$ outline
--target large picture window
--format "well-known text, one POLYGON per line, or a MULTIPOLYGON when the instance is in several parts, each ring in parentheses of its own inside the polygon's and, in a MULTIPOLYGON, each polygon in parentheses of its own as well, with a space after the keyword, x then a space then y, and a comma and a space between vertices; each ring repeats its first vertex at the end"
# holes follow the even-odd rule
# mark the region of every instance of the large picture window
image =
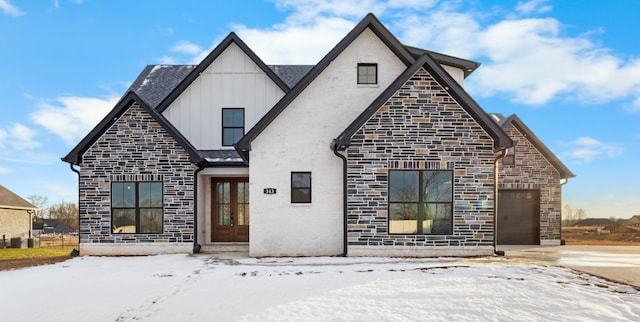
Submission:
POLYGON ((244 134, 244 108, 222 108, 222 146, 231 146, 235 144, 244 134))
POLYGON ((111 199, 112 233, 163 233, 163 187, 161 182, 113 182, 111 186, 111 199))
POLYGON ((449 170, 389 170, 389 234, 452 234, 453 182, 453 172, 449 170))
POLYGON ((291 203, 311 203, 311 172, 291 172, 291 203))

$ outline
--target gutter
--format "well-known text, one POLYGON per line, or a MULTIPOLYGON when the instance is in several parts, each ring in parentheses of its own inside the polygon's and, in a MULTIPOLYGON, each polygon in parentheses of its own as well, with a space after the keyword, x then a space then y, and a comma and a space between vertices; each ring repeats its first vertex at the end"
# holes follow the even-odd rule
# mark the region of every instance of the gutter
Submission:
POLYGON ((342 154, 338 152, 338 146, 335 139, 331 146, 333 153, 343 161, 343 253, 337 256, 346 257, 348 252, 348 230, 347 225, 348 221, 347 208, 347 161, 346 157, 342 154))
POLYGON ((504 256, 506 252, 497 250, 498 221, 498 198, 499 190, 498 192, 499 178, 499 174, 498 161, 504 158, 508 153, 508 148, 503 148, 500 155, 497 156, 494 161, 494 228, 494 236, 493 241, 494 255, 500 256, 504 256))
MULTIPOLYGON (((80 240, 81 236, 80 231, 81 224, 80 197, 80 187, 78 187, 78 237, 79 241, 78 245, 78 249, 73 249, 70 254, 73 258, 80 255, 80 240)), ((80 182, 80 171, 74 167, 73 163, 69 163, 70 169, 77 174, 78 178, 78 186, 80 182)))
POLYGON ((194 219, 193 250, 192 250, 194 254, 200 253, 202 246, 198 242, 198 184, 198 173, 205 169, 206 165, 206 162, 199 162, 196 164, 199 168, 194 171, 194 219))
MULTIPOLYGON (((562 216, 562 206, 561 204, 560 211, 560 242, 562 246, 566 245, 566 243, 564 239, 562 237, 562 221, 563 223, 562 216)), ((568 183, 569 178, 568 177, 566 178, 561 178, 560 183, 560 192, 561 196, 560 200, 562 200, 562 186, 563 186, 568 183)))

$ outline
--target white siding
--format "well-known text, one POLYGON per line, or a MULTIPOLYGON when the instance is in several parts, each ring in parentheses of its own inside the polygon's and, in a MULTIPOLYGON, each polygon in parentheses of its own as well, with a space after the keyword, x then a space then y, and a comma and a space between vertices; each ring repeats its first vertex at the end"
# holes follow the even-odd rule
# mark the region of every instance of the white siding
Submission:
POLYGON ((250 154, 250 189, 251 197, 250 256, 289 255, 315 256, 340 254, 343 249, 343 193, 342 162, 329 148, 331 142, 386 88, 407 68, 379 39, 374 33, 367 29, 332 62, 253 142, 250 154), (312 171, 312 204, 291 204, 290 171, 312 171), (378 85, 356 85, 357 63, 378 63, 378 85), (263 188, 277 188, 277 194, 267 195, 263 193, 263 188))
POLYGON ((205 150, 221 149, 225 148, 232 149, 232 147, 222 147, 222 126, 221 122, 222 108, 245 108, 245 134, 285 93, 233 42, 162 114, 198 149, 205 150))

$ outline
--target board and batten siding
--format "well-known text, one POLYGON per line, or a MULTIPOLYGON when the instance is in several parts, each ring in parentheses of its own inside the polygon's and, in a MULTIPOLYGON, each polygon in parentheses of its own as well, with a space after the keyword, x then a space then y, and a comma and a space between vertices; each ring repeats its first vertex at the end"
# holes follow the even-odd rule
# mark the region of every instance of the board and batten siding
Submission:
POLYGON ((330 148, 331 142, 385 89, 407 68, 402 62, 370 29, 365 29, 341 54, 337 56, 297 98, 253 141, 250 153, 250 181, 251 205, 250 256, 315 256, 340 254, 343 250, 343 195, 342 160, 335 156, 330 148), (307 204, 291 204, 291 171, 310 171, 312 175, 312 202, 307 204), (357 63, 378 63, 378 85, 357 85, 357 63), (264 194, 263 188, 276 188, 277 194, 264 194))
POLYGON ((231 43, 220 56, 205 69, 192 84, 162 113, 186 138, 198 150, 209 150, 231 148, 222 146, 222 108, 245 108, 245 133, 285 94, 261 68, 234 43, 231 43))

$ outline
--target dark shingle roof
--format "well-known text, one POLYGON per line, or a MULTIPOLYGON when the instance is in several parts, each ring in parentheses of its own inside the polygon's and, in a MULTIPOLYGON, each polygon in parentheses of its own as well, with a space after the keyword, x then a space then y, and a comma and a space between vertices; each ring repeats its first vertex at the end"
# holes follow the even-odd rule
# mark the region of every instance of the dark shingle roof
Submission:
POLYGON ((157 107, 177 86, 192 70, 196 68, 196 65, 147 65, 126 92, 133 91, 146 103, 153 108, 157 107))
POLYGON ((274 71, 277 76, 288 86, 292 89, 315 65, 268 65, 269 68, 274 71))
POLYGON ((1 185, 0 186, 0 208, 18 209, 31 210, 35 210, 38 208, 19 196, 8 189, 1 185))

